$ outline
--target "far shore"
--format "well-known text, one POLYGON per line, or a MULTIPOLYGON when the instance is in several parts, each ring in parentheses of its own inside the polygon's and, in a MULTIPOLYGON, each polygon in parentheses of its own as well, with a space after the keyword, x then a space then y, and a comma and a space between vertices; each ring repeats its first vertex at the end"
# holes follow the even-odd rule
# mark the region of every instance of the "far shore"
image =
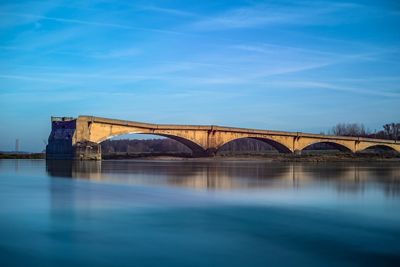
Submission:
MULTIPOLYGON (((253 155, 249 154, 243 155, 218 155, 214 157, 210 157, 196 158, 192 157, 188 154, 176 154, 172 153, 166 154, 153 153, 129 154, 124 153, 118 154, 108 154, 102 155, 103 160, 154 160, 177 161, 187 161, 198 162, 202 161, 206 162, 215 161, 255 161, 278 162, 328 162, 349 161, 354 162, 391 161, 400 162, 400 153, 359 153, 355 154, 337 153, 320 153, 303 153, 302 155, 284 154, 269 154, 259 155, 261 154, 253 155)), ((0 159, 45 159, 45 153, 0 153, 0 159)))
POLYGON ((400 162, 400 154, 369 154, 352 154, 339 153, 335 154, 308 154, 300 155, 278 154, 256 155, 218 155, 214 157, 195 158, 170 155, 138 155, 134 154, 122 155, 103 155, 103 160, 155 160, 178 161, 190 161, 197 162, 202 161, 206 162, 215 161, 256 161, 279 162, 327 162, 350 161, 354 162, 361 161, 359 162, 378 161, 396 161, 400 162))
POLYGON ((0 159, 45 159, 45 153, 17 153, 7 152, 3 152, 1 153, 0 154, 0 159))

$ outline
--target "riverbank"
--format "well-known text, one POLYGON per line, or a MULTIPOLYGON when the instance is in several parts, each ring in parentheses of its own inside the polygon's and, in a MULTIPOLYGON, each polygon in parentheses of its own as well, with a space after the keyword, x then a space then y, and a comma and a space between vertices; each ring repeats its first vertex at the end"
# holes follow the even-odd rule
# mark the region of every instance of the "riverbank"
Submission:
POLYGON ((366 153, 352 154, 338 153, 336 154, 305 154, 301 155, 285 154, 248 155, 219 155, 209 158, 194 158, 187 155, 172 154, 166 155, 144 154, 135 154, 115 155, 111 154, 107 155, 103 155, 103 160, 127 160, 131 159, 144 160, 160 160, 193 161, 257 161, 280 162, 332 162, 345 161, 354 162, 362 161, 360 162, 377 161, 396 161, 400 162, 400 154, 396 154, 388 153, 384 154, 366 153))
POLYGON ((0 153, 0 159, 45 159, 45 153, 0 153))
MULTIPOLYGON (((218 155, 214 157, 206 158, 194 158, 187 154, 160 154, 146 153, 144 154, 113 154, 103 155, 103 160, 161 160, 192 161, 256 161, 279 162, 339 162, 337 161, 360 162, 393 161, 400 162, 400 154, 394 154, 388 153, 384 154, 372 153, 347 154, 343 153, 331 154, 305 154, 301 155, 285 154, 248 155, 218 155)), ((0 153, 0 159, 45 159, 45 153, 0 153)))

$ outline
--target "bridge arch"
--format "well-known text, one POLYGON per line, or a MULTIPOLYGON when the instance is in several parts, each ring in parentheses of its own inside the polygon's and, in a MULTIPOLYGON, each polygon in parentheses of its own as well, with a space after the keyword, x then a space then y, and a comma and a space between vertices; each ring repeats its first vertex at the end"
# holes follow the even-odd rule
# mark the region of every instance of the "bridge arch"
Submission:
POLYGON ((280 153, 287 153, 285 154, 292 153, 292 151, 287 146, 280 142, 272 139, 261 137, 243 136, 241 137, 233 138, 221 144, 216 148, 216 152, 214 153, 217 153, 222 147, 231 142, 246 138, 260 141, 266 143, 274 148, 280 153))
POLYGON ((400 153, 400 149, 398 150, 395 148, 389 145, 383 144, 370 144, 372 145, 368 145, 364 147, 360 150, 359 150, 360 152, 364 151, 368 149, 375 148, 379 148, 389 151, 393 152, 397 152, 400 153))
POLYGON ((330 141, 325 140, 321 141, 316 141, 308 143, 302 146, 299 150, 304 150, 312 146, 312 145, 319 144, 327 144, 332 147, 340 151, 344 152, 348 152, 352 153, 353 152, 352 148, 348 147, 347 145, 343 144, 334 141, 330 141))
POLYGON ((161 134, 154 134, 157 135, 167 137, 176 141, 184 145, 189 148, 194 156, 207 156, 206 150, 199 144, 196 142, 186 138, 175 135, 161 134))
POLYGON ((99 144, 114 137, 122 135, 133 134, 147 134, 165 137, 169 138, 178 142, 182 144, 191 150, 193 155, 196 156, 206 156, 206 151, 200 144, 195 141, 191 140, 190 138, 172 134, 157 133, 146 131, 142 131, 139 130, 135 131, 123 131, 116 133, 111 134, 107 136, 104 136, 95 141, 95 143, 99 144))

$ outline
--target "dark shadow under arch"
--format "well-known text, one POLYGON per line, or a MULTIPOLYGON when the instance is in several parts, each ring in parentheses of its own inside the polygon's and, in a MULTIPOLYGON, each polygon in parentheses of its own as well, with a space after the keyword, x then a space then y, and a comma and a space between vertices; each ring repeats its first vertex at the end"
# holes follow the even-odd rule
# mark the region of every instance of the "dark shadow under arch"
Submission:
POLYGON ((385 145, 372 145, 360 151, 361 152, 370 152, 367 150, 375 150, 375 152, 385 152, 396 153, 400 153, 395 149, 392 147, 385 145))
POLYGON ((333 149, 338 150, 342 152, 348 153, 352 153, 352 150, 345 146, 334 142, 324 141, 322 142, 316 142, 309 145, 308 145, 302 149, 302 151, 306 150, 310 150, 313 146, 318 146, 318 145, 322 146, 326 146, 326 149, 320 148, 316 149, 319 150, 326 150, 333 149))
MULTIPOLYGON (((206 151, 198 144, 188 139, 181 137, 173 135, 162 134, 154 133, 132 133, 134 134, 159 136, 161 137, 165 137, 178 142, 186 147, 191 151, 193 156, 199 157, 204 156, 206 155, 206 151)), ((124 133, 112 136, 113 137, 115 137, 125 135, 129 135, 129 133, 124 133)), ((103 143, 103 142, 111 139, 112 138, 107 138, 99 143, 99 144, 103 143)))
POLYGON ((292 152, 289 148, 282 144, 273 140, 265 138, 247 137, 242 137, 240 138, 234 139, 227 142, 218 148, 216 152, 217 153, 225 146, 230 143, 236 141, 244 139, 251 139, 255 140, 260 141, 267 144, 275 149, 280 153, 292 153, 292 152))
POLYGON ((166 137, 174 140, 184 145, 189 148, 192 151, 192 155, 195 156, 204 156, 206 155, 206 151, 198 144, 192 141, 185 138, 173 135, 155 134, 153 135, 156 135, 166 137))

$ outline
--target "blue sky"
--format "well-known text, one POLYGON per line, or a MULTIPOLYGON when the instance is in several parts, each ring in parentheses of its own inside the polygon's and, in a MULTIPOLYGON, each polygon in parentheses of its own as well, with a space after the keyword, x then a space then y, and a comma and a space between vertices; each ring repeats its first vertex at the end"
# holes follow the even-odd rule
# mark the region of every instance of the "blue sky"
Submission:
POLYGON ((267 129, 312 132, 326 131, 338 122, 360 122, 371 130, 380 129, 382 124, 400 120, 400 1, 300 1, 86 1, 0 1, 0 125, 0 150, 13 150, 16 138, 20 138, 21 150, 42 151, 50 130, 50 116, 77 116, 81 114, 148 122, 187 124, 210 124, 267 129))

